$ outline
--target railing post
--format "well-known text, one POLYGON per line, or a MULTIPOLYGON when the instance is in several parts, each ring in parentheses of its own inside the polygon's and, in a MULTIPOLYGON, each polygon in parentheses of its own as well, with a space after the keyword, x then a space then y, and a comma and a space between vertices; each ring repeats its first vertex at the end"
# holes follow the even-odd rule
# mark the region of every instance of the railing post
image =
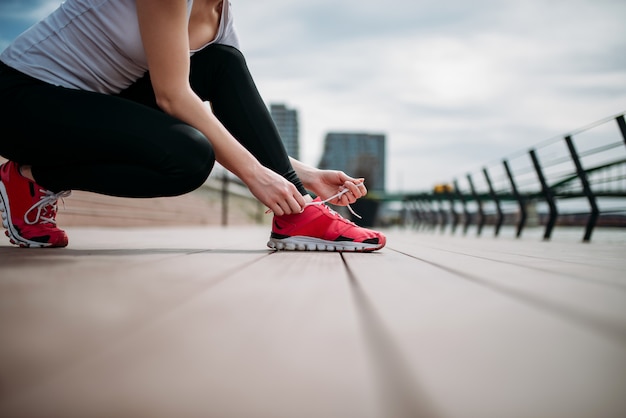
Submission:
POLYGON ((626 123, 624 117, 624 115, 621 115, 616 118, 616 119, 624 141, 626 146, 626 123))
POLYGON ((464 225, 463 232, 464 236, 467 233, 469 226, 471 223, 471 215, 468 210, 467 207, 467 203, 464 196, 461 192, 456 179, 455 179, 453 183, 457 195, 462 204, 464 217, 464 225))
POLYGON ((415 228, 419 230, 424 225, 425 221, 420 203, 419 204, 419 199, 416 198, 416 199, 412 201, 413 206, 416 217, 415 228))
POLYGON ((599 215, 599 210, 597 205, 595 196, 591 188, 585 171, 582 165, 571 136, 567 135, 565 139, 568 148, 572 159, 575 165, 577 174, 582 185, 584 193, 588 200, 591 210, 591 212, 586 227, 583 242, 589 242, 594 228, 599 215))
POLYGON ((443 234, 448 223, 448 217, 444 209, 444 205, 442 197, 440 196, 438 200, 439 212, 440 219, 441 219, 440 230, 443 234))
POLYGON ((485 218, 483 210, 482 203, 476 192, 471 175, 467 173, 467 179, 470 187, 471 193, 477 203, 478 209, 478 214, 479 218, 477 226, 477 235, 480 236, 485 222, 485 218))
POLYGON ((265 207, 259 200, 257 203, 257 212, 256 221, 258 224, 262 224, 265 213, 265 207))
POLYGON ((420 221, 419 222, 418 229, 424 229, 427 227, 428 221, 427 214, 425 210, 423 208, 421 199, 417 199, 414 201, 418 216, 420 221))
POLYGON ((454 196, 455 191, 450 191, 449 193, 448 191, 448 196, 450 204, 450 213, 452 217, 451 230, 451 234, 454 234, 459 221, 459 215, 456 211, 455 209, 454 196))
POLYGON ((535 150, 533 149, 529 151, 529 153, 542 188, 542 193, 549 207, 549 217, 544 234, 544 240, 549 240, 557 218, 558 212, 553 193, 547 183, 535 150))
POLYGON ((222 205, 221 222, 222 226, 228 226, 228 179, 227 174, 225 171, 222 178, 222 186, 221 195, 222 205))
POLYGON ((503 164, 505 168, 508 177, 511 185, 512 192, 518 203, 520 212, 520 218, 517 225, 516 237, 519 238, 525 225, 527 217, 527 214, 524 200, 517 188, 515 180, 507 160, 503 160, 503 164))
POLYGON ((429 229, 433 231, 436 227, 438 222, 438 218, 436 210, 434 208, 432 199, 429 198, 425 203, 427 208, 429 221, 429 229))
POLYGON ((439 222, 439 219, 437 209, 436 211, 434 200, 430 197, 427 202, 427 205, 429 213, 430 221, 430 225, 429 229, 434 230, 437 226, 439 222))
POLYGON ((402 201, 402 215, 403 213, 402 222, 402 226, 406 228, 407 224, 412 216, 410 206, 410 201, 405 197, 402 201))
POLYGON ((418 216, 416 206, 412 197, 408 196, 405 201, 405 205, 407 212, 407 217, 406 222, 411 224, 410 225, 410 226, 417 229, 418 221, 418 216))
POLYGON ((501 208, 500 201, 493 187, 490 177, 488 173, 487 168, 483 168, 483 173, 486 181, 488 185, 490 195, 494 202, 496 206, 497 214, 497 219, 495 227, 495 236, 498 237, 503 221, 503 214, 501 208))

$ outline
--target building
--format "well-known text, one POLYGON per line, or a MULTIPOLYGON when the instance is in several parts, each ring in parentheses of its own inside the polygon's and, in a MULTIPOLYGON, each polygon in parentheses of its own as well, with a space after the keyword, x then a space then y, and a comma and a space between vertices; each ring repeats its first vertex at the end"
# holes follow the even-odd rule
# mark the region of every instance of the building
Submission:
POLYGON ((286 148, 288 155, 299 160, 300 157, 299 142, 299 131, 297 114, 296 110, 287 108, 284 104, 270 104, 270 110, 271 116, 276 126, 286 148))
POLYGON ((341 170, 354 177, 362 177, 366 179, 366 185, 369 191, 376 192, 385 192, 386 150, 386 137, 382 134, 354 133, 328 133, 325 138, 323 154, 319 165, 320 169, 332 169, 341 170))

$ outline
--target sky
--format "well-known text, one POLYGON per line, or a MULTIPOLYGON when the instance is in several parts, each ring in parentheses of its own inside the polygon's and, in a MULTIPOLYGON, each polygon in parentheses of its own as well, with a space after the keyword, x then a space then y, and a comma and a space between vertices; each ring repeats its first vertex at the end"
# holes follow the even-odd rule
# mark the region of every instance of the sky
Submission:
MULTIPOLYGON (((283 103, 299 111, 301 160, 315 166, 320 160, 325 135, 329 132, 385 133, 387 140, 387 190, 411 191, 429 189, 434 185, 479 170, 483 165, 626 110, 626 2, 622 0, 399 0, 386 2, 370 0, 328 0, 306 1, 284 0, 231 0, 242 49, 265 103, 283 103)), ((59 0, 0 0, 0 49, 59 4, 59 0)))

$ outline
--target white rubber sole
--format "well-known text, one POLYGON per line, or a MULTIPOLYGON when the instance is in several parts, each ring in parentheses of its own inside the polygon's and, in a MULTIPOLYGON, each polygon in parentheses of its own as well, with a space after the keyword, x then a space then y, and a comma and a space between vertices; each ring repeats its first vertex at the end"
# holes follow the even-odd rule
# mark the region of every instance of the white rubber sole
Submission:
POLYGON ((8 203, 8 196, 4 185, 0 180, 0 213, 2 220, 2 225, 7 231, 7 236, 9 237, 12 244, 22 247, 37 248, 43 248, 51 246, 51 244, 43 243, 29 240, 20 236, 18 232, 10 221, 11 218, 10 207, 8 203))
POLYGON ((345 241, 337 242, 302 236, 294 236, 288 238, 280 239, 274 238, 270 238, 267 244, 268 247, 275 250, 300 251, 322 251, 355 252, 369 252, 374 251, 383 247, 383 245, 377 244, 362 243, 345 241))

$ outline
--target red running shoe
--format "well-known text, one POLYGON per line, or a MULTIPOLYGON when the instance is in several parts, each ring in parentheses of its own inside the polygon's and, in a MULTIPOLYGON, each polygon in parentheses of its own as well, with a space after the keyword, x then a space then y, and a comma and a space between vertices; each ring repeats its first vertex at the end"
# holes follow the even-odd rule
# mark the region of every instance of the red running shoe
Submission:
POLYGON ((69 239, 64 231, 56 227, 57 200, 70 195, 69 191, 54 193, 41 187, 20 174, 16 163, 10 161, 0 165, 0 209, 3 226, 8 230, 4 232, 13 244, 23 247, 66 247, 69 239))
POLYGON ((311 204, 307 205, 302 213, 282 216, 274 216, 271 236, 267 246, 277 250, 328 251, 371 252, 382 248, 386 243, 386 238, 382 233, 360 227, 347 220, 321 202, 320 198, 316 198, 311 204))

